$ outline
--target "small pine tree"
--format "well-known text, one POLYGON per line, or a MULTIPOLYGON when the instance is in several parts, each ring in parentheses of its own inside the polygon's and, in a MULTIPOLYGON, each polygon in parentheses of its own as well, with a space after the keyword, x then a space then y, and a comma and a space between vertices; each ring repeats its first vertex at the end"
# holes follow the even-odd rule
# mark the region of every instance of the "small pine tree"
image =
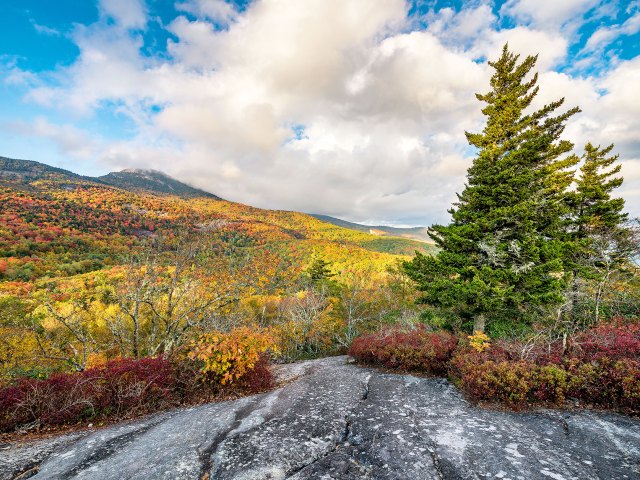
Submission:
POLYGON ((618 155, 608 156, 613 149, 614 145, 602 148, 588 143, 585 147, 584 162, 580 170, 580 175, 576 182, 576 192, 571 197, 573 201, 573 209, 575 213, 575 237, 579 239, 586 238, 589 234, 618 229, 627 218, 627 214, 623 212, 625 201, 621 198, 612 198, 611 193, 623 184, 623 177, 613 177, 621 171, 621 164, 615 165, 612 169, 608 170, 618 159, 618 155))
POLYGON ((469 143, 479 151, 467 173, 467 184, 451 210, 452 221, 448 226, 434 225, 430 234, 441 251, 433 258, 417 253, 412 261, 405 263, 405 269, 423 293, 422 302, 450 311, 466 321, 473 321, 473 330, 484 332, 486 319, 508 318, 507 329, 525 322, 526 307, 553 304, 561 300, 564 287, 562 257, 564 247, 561 235, 566 208, 565 193, 573 178, 573 168, 579 159, 568 154, 574 145, 559 139, 568 118, 580 110, 574 108, 556 116, 552 114, 563 105, 563 98, 528 114, 529 108, 538 91, 536 74, 526 80, 538 58, 530 56, 519 64, 519 56, 511 53, 505 44, 500 59, 488 63, 494 70, 489 93, 475 95, 486 104, 482 111, 488 118, 483 133, 466 133, 469 143))
POLYGON ((572 273, 571 286, 568 292, 568 327, 573 328, 577 321, 576 307, 582 282, 596 282, 593 321, 598 322, 604 276, 609 276, 611 272, 629 260, 629 255, 636 250, 629 247, 631 233, 624 225, 628 215, 623 212, 625 201, 621 198, 612 198, 612 192, 623 184, 623 177, 617 175, 621 169, 621 164, 614 165, 619 155, 610 155, 613 149, 613 144, 603 148, 588 143, 585 147, 580 174, 576 181, 576 189, 568 197, 572 213, 569 224, 568 237, 572 243, 566 263, 568 268, 572 273))
POLYGON ((319 256, 314 254, 312 261, 309 267, 307 268, 306 273, 312 284, 317 284, 325 282, 336 275, 336 273, 333 273, 330 268, 330 263, 319 256))

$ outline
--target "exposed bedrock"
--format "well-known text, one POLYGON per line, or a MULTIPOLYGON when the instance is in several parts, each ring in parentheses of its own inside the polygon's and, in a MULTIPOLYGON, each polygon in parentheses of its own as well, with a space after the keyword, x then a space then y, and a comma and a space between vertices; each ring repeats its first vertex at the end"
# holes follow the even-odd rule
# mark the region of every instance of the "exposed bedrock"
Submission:
POLYGON ((490 479, 604 479, 640 479, 640 421, 619 415, 584 411, 570 413, 546 410, 527 413, 502 412, 479 408, 468 403, 447 380, 387 374, 349 364, 346 357, 335 357, 279 367, 279 376, 293 380, 274 391, 237 400, 172 411, 89 434, 79 434, 25 444, 5 445, 0 452, 0 480, 19 478, 50 479, 256 479, 490 479))

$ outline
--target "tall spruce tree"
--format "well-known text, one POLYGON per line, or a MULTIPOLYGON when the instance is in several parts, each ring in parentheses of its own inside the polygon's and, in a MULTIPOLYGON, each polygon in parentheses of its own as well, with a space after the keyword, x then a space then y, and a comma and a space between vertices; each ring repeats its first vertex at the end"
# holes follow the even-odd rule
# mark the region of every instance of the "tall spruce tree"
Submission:
POLYGON ((575 327, 577 320, 576 307, 584 283, 595 283, 594 313, 592 317, 594 322, 598 322, 603 283, 612 271, 626 263, 637 251, 629 230, 624 225, 628 216, 624 211, 624 199, 612 197, 612 192, 623 184, 623 177, 617 175, 621 169, 621 164, 614 165, 619 155, 610 155, 614 146, 600 147, 587 142, 575 190, 568 197, 572 215, 569 222, 568 237, 573 242, 566 263, 572 273, 571 286, 568 293, 568 327, 575 327))
POLYGON ((538 91, 536 74, 527 79, 538 57, 529 56, 521 62, 505 45, 500 58, 488 64, 495 70, 490 82, 491 92, 475 95, 486 106, 481 110, 488 120, 482 133, 466 133, 469 143, 479 151, 467 173, 467 184, 449 212, 452 218, 450 225, 434 225, 430 233, 440 250, 434 258, 417 253, 413 260, 405 263, 405 269, 423 293, 421 301, 456 314, 475 331, 484 331, 486 322, 506 317, 509 322, 526 322, 528 307, 559 303, 565 286, 562 259, 564 248, 562 236, 563 218, 567 214, 564 196, 573 178, 572 168, 578 163, 578 158, 567 154, 573 147, 572 143, 559 139, 568 118, 580 110, 576 107, 554 117, 554 112, 562 106, 564 98, 529 113, 529 108, 538 91))

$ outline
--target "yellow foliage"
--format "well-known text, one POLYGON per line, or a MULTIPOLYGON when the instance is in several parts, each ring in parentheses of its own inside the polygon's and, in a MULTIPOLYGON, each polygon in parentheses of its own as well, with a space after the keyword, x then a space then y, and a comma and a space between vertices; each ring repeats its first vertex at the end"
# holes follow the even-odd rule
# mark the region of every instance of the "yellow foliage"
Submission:
POLYGON ((222 385, 232 383, 240 378, 255 366, 262 354, 267 351, 275 349, 273 337, 267 332, 262 332, 246 327, 233 330, 229 333, 215 332, 202 334, 199 338, 190 344, 188 348, 188 359, 202 363, 200 370, 202 374, 213 374, 222 385))
POLYGON ((475 331, 473 335, 468 335, 470 346, 478 352, 482 352, 490 348, 490 338, 484 333, 479 331, 475 331))

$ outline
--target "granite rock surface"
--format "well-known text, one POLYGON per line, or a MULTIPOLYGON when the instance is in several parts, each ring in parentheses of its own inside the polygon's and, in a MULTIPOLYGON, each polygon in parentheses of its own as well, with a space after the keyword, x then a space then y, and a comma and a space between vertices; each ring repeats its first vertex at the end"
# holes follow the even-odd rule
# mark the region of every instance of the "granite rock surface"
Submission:
POLYGON ((141 420, 93 432, 80 433, 27 443, 0 446, 0 480, 18 479, 189 479, 251 480, 358 479, 501 479, 505 480, 640 479, 640 421, 620 415, 586 411, 571 412, 543 410, 525 413, 503 412, 480 408, 467 402, 447 380, 383 373, 351 364, 346 357, 334 357, 277 367, 284 385, 273 391, 240 399, 157 414, 141 420))

